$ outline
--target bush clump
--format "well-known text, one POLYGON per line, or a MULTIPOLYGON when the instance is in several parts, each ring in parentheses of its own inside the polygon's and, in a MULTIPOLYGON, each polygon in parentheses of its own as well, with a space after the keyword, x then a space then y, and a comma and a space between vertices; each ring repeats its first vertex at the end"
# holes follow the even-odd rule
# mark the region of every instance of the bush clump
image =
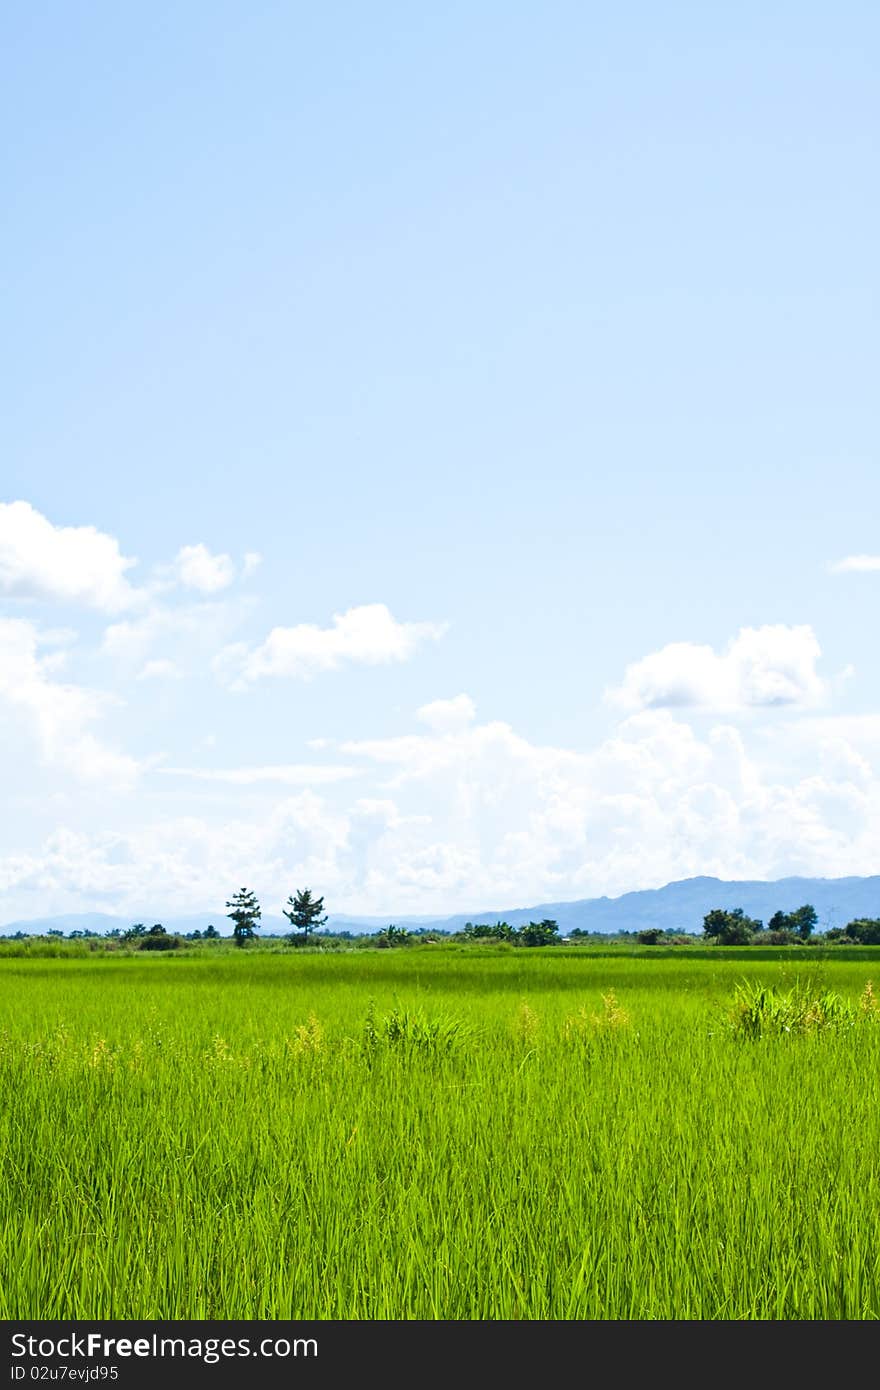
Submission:
POLYGON ((158 934, 145 936, 140 942, 137 948, 140 951, 166 951, 179 949, 183 944, 180 937, 168 934, 158 934))

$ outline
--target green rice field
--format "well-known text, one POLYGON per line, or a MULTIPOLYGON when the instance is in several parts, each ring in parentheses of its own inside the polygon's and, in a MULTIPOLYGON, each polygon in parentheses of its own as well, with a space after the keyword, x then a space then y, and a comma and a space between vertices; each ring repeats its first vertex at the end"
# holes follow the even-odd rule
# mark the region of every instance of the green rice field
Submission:
POLYGON ((874 1319, 880 1312, 880 1023, 869 980, 880 982, 880 952, 453 948, 441 945, 386 952, 190 951, 169 955, 0 956, 0 1317, 54 1319, 874 1319))

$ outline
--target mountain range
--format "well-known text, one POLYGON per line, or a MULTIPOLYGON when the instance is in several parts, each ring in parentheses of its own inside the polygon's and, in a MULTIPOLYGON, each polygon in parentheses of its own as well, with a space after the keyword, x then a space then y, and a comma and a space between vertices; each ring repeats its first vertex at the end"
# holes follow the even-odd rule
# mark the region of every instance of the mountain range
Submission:
MULTIPOLYGON (((603 897, 564 902, 546 902, 531 907, 482 909, 443 917, 403 915, 363 916, 331 913, 327 924, 329 931, 374 932, 390 924, 452 932, 471 922, 491 923, 503 919, 516 928, 534 919, 553 918, 564 936, 577 928, 583 931, 609 933, 659 928, 699 934, 705 914, 714 908, 742 908, 747 915, 767 922, 776 910, 788 912, 807 902, 817 910, 820 931, 843 925, 858 917, 880 917, 880 875, 865 877, 823 878, 791 877, 774 880, 729 881, 703 876, 672 882, 660 888, 629 892, 617 897, 603 897)), ((213 924, 223 935, 231 933, 232 926, 222 909, 184 915, 140 913, 137 917, 98 913, 69 914, 7 923, 0 927, 0 934, 90 931, 103 933, 117 927, 123 930, 139 919, 149 926, 159 921, 171 932, 187 933, 213 924)), ((263 933, 288 934, 290 927, 285 917, 265 914, 260 922, 263 933)))

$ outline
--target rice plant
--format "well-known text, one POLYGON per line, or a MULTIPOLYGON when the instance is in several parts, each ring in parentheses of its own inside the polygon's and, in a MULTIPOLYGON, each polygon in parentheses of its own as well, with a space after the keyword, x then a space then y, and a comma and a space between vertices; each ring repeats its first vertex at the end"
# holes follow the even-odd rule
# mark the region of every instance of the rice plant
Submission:
POLYGON ((570 951, 468 954, 442 950, 335 955, 156 955, 113 960, 18 958, 0 962, 0 1318, 693 1319, 873 1319, 880 1316, 880 1249, 874 1235, 880 1192, 880 1031, 871 977, 877 962, 840 955, 811 976, 780 959, 672 958, 570 951))
POLYGON ((873 1017, 875 1009, 872 984, 869 980, 858 1006, 830 989, 817 991, 800 982, 786 990, 756 982, 744 982, 737 986, 729 1014, 733 1031, 740 1036, 753 1039, 769 1035, 817 1033, 832 1030, 851 1029, 860 1021, 873 1017))

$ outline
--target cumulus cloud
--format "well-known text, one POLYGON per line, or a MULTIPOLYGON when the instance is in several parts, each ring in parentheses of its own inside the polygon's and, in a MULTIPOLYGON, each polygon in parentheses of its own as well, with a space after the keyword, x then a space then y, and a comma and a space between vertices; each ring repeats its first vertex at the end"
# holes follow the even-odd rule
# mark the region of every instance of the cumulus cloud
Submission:
POLYGON ((143 599, 144 591, 131 587, 125 573, 136 564, 136 560, 122 556, 117 539, 90 526, 56 526, 26 501, 0 503, 0 592, 14 597, 55 600, 60 602, 83 604, 108 613, 116 613, 132 607, 143 599))
POLYGON ((175 561, 175 569, 179 582, 185 587, 197 590, 205 594, 212 594, 229 586, 235 578, 236 570, 233 560, 226 554, 212 554, 203 543, 182 547, 178 552, 175 561))
POLYGON ((147 662, 139 672, 137 677, 138 681, 158 679, 163 680, 180 678, 182 673, 176 663, 168 659, 155 659, 147 662))
MULTIPOLYGON (((297 883, 313 883, 334 910, 379 913, 476 911, 620 892, 702 873, 726 878, 875 872, 880 830, 880 715, 831 716, 821 709, 829 688, 817 673, 821 649, 811 628, 781 625, 742 629, 725 648, 673 643, 629 666, 611 699, 621 712, 607 736, 579 750, 531 742, 505 721, 478 719, 473 699, 465 692, 423 703, 396 737, 304 740, 318 762, 155 768, 150 799, 114 800, 113 834, 78 820, 47 839, 42 850, 0 858, 0 886, 8 884, 10 917, 106 905, 141 912, 170 900, 194 910, 207 907, 240 882, 252 883, 261 897, 283 901, 297 883), (179 803, 198 805, 200 816, 173 815, 179 803), (155 903, 156 884, 167 897, 155 903)), ((0 622, 0 713, 36 747, 43 764, 116 788, 145 769, 101 743, 94 733, 109 698, 63 680, 71 634, 8 618, 0 622)), ((259 646, 226 648, 225 675, 244 687, 266 675, 305 677, 353 663, 398 662, 441 634, 442 625, 398 622, 382 604, 338 614, 330 625, 278 628, 259 646)), ((172 676, 168 647, 186 670, 225 600, 131 615, 107 628, 104 646, 146 680, 172 676)))
POLYGON ((319 673, 336 670, 347 664, 374 665, 408 660, 425 641, 440 639, 446 629, 446 624, 426 622, 397 622, 385 604, 372 604, 352 608, 334 616, 330 627, 321 628, 313 624, 274 628, 263 643, 253 649, 242 643, 229 645, 214 662, 217 677, 234 688, 242 689, 267 676, 309 679, 319 673))
POLYGON ((437 732, 451 733, 463 728, 474 721, 476 714, 474 702, 465 693, 449 699, 439 699, 424 705, 417 712, 417 718, 437 732))
POLYGON ((832 573, 861 572, 875 572, 880 571, 880 555, 856 554, 832 563, 829 567, 832 573))
POLYGON ((686 642, 672 643, 627 667, 621 686, 606 693, 611 703, 629 710, 690 707, 726 712, 776 706, 813 707, 821 704, 827 693, 827 686, 814 669, 822 651, 811 626, 769 625, 758 628, 743 628, 720 654, 709 646, 686 642))
POLYGON ((57 653, 42 658, 40 654, 40 635, 34 625, 23 620, 0 618, 0 698, 10 711, 18 715, 37 743, 42 761, 48 765, 59 767, 85 781, 126 785, 133 783, 139 767, 134 760, 107 747, 91 731, 91 725, 103 715, 112 699, 105 694, 51 679, 58 662, 53 659, 57 653))
POLYGON ((25 500, 0 503, 0 593, 16 598, 35 599, 83 605, 113 615, 145 605, 159 593, 177 585, 209 596, 228 588, 239 574, 244 579, 253 574, 262 560, 258 552, 246 552, 239 569, 229 554, 215 554, 203 543, 181 546, 172 564, 155 567, 150 583, 136 588, 126 576, 138 561, 122 554, 119 541, 92 525, 72 526, 56 525, 25 500))
POLYGON ((336 866, 344 854, 348 822, 308 789, 279 801, 262 817, 234 815, 211 823, 197 816, 153 817, 135 830, 85 830, 68 825, 58 826, 35 851, 0 856, 0 883, 4 915, 26 917, 68 910, 67 905, 80 903, 138 916, 148 910, 158 912, 199 910, 223 903, 232 889, 243 883, 256 887, 265 913, 277 912, 297 883, 323 884, 336 879, 336 866))
POLYGON ((349 761, 322 774, 304 765, 159 772, 212 784, 212 811, 201 816, 135 816, 125 832, 66 827, 31 855, 9 854, 0 864, 9 915, 27 916, 105 903, 141 913, 171 901, 182 910, 208 907, 239 882, 254 886, 267 912, 298 884, 311 883, 325 896, 330 910, 379 913, 476 911, 616 893, 702 873, 727 878, 774 878, 789 874, 863 874, 876 871, 876 847, 880 839, 880 717, 802 716, 797 710, 783 723, 717 721, 701 732, 670 709, 647 709, 623 719, 606 738, 582 752, 530 742, 504 722, 468 720, 456 729, 419 722, 422 732, 341 745, 349 761), (276 793, 301 775, 312 783, 293 795, 276 793), (241 787, 248 787, 247 815, 241 809, 241 787))
POLYGON ((624 720, 610 736, 586 753, 532 744, 501 722, 470 726, 453 736, 436 732, 344 744, 344 752, 375 761, 401 808, 401 828, 384 838, 380 863, 386 892, 407 890, 414 909, 513 905, 623 891, 698 874, 768 878, 794 873, 867 873, 876 871, 875 837, 880 831, 880 738, 873 723, 838 730, 833 719, 795 717, 786 728, 787 746, 781 757, 778 727, 750 726, 749 741, 731 724, 715 724, 704 736, 668 709, 646 710, 624 720), (431 806, 428 824, 405 821, 408 808, 431 806))
POLYGON ((279 783, 291 785, 314 785, 331 783, 347 780, 358 775, 358 769, 350 766, 338 765, 280 764, 221 769, 204 769, 181 767, 168 767, 160 769, 162 773, 205 781, 223 782, 233 785, 256 785, 262 783, 279 783))
POLYGON ((142 614, 107 625, 102 642, 102 652, 122 671, 144 677, 149 667, 149 675, 170 674, 170 666, 175 666, 178 673, 207 666, 211 655, 232 633, 247 611, 248 603, 226 599, 173 606, 153 604, 142 614), (152 655, 156 647, 164 648, 164 655, 152 655))

